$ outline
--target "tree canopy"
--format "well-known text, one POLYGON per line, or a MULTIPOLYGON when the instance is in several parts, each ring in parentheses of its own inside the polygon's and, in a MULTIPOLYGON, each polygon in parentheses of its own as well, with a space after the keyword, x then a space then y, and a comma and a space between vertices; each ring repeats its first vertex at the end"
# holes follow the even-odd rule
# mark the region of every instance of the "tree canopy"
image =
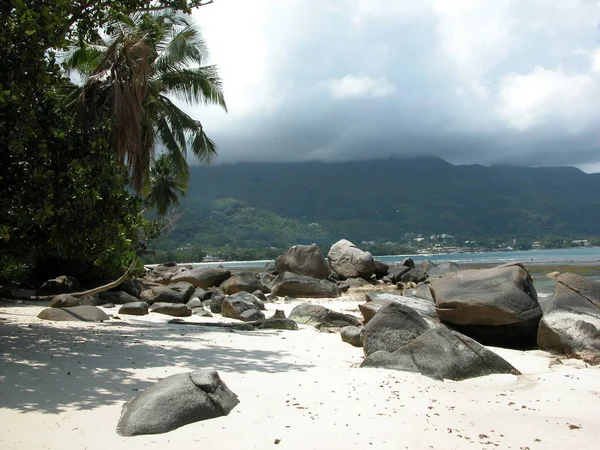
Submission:
POLYGON ((108 128, 105 122, 84 127, 78 126, 64 108, 63 93, 73 86, 61 70, 56 54, 73 42, 92 42, 100 36, 100 30, 121 16, 143 10, 158 11, 169 8, 185 13, 207 1, 160 0, 156 1, 128 0, 10 0, 0 3, 0 58, 3 66, 0 72, 0 149, 2 153, 0 182, 0 282, 21 279, 32 274, 42 277, 67 273, 74 275, 112 276, 124 270, 143 241, 147 225, 140 214, 142 204, 127 192, 116 162, 109 151, 108 128))
POLYGON ((110 142, 119 162, 131 172, 133 187, 139 194, 149 180, 150 163, 156 143, 160 144, 170 156, 171 163, 187 180, 188 168, 186 159, 188 147, 201 162, 208 162, 216 153, 216 145, 207 136, 200 121, 193 119, 174 104, 170 97, 178 98, 191 104, 215 104, 226 109, 222 87, 216 66, 206 66, 207 49, 199 30, 189 16, 166 9, 156 12, 139 12, 129 16, 122 16, 107 25, 108 38, 99 38, 92 42, 81 42, 69 52, 64 64, 69 69, 77 71, 85 80, 72 102, 77 120, 83 125, 104 120, 109 121, 111 130, 110 142))

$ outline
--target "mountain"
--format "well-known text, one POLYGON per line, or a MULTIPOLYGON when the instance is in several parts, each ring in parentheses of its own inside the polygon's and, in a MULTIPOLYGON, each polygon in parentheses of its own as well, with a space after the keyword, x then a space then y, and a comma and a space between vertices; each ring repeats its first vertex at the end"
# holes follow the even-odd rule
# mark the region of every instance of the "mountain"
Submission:
POLYGON ((191 239, 217 245, 213 231, 217 229, 222 235, 237 234, 243 238, 264 233, 256 242, 265 243, 274 240, 289 245, 299 238, 306 239, 335 240, 344 237, 354 240, 396 241, 406 233, 445 233, 461 236, 521 236, 534 237, 544 235, 581 236, 598 236, 600 220, 600 174, 588 174, 571 167, 536 168, 503 166, 453 165, 439 158, 419 158, 327 163, 317 162, 291 163, 241 163, 192 168, 189 190, 181 205, 188 210, 172 237, 179 242, 191 239), (220 225, 208 225, 212 210, 220 214, 220 225), (237 224, 225 219, 227 204, 237 224), (219 199, 234 199, 239 202, 217 203, 219 199), (255 229, 248 234, 238 233, 244 229, 255 229), (320 233, 311 233, 320 226, 320 233))

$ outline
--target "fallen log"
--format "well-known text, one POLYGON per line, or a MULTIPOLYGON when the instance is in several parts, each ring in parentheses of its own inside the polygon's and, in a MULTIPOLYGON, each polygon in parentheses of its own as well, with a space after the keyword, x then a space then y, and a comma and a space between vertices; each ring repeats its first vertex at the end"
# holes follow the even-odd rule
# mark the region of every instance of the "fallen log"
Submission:
MULTIPOLYGON (((79 298, 84 298, 98 293, 103 292, 118 286, 122 283, 128 278, 135 267, 137 262, 137 258, 134 258, 131 264, 124 274, 119 278, 112 282, 95 288, 90 290, 67 294, 74 297, 79 298)), ((53 299, 56 295, 55 293, 54 295, 36 296, 30 296, 14 297, 20 300, 37 301, 48 301, 53 299)))
POLYGON ((255 327, 263 324, 264 320, 245 322, 195 322, 185 321, 181 319, 172 319, 168 321, 169 324, 190 325, 210 327, 227 328, 246 327, 250 326, 255 327))

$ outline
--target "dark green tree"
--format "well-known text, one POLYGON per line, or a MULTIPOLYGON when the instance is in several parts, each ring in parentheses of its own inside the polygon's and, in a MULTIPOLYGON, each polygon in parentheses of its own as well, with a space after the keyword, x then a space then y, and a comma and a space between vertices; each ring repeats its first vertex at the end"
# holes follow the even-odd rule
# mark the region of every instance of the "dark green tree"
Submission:
POLYGON ((181 178, 181 174, 177 165, 169 154, 161 154, 153 163, 150 172, 149 190, 145 200, 146 204, 151 207, 155 207, 157 212, 161 216, 165 214, 170 207, 179 205, 179 196, 185 194, 186 184, 181 178))
POLYGON ((130 262, 144 228, 139 202, 127 193, 118 167, 109 150, 105 123, 92 124, 85 129, 73 125, 70 115, 65 113, 61 93, 70 87, 56 60, 56 51, 65 49, 72 40, 91 41, 98 37, 98 30, 121 14, 128 14, 141 9, 162 9, 168 7, 187 12, 193 7, 206 2, 173 0, 150 1, 134 0, 10 0, 0 2, 0 58, 2 65, 0 72, 0 149, 2 156, 0 175, 0 282, 11 281, 34 273, 41 277, 64 273, 102 276, 120 273, 130 262))

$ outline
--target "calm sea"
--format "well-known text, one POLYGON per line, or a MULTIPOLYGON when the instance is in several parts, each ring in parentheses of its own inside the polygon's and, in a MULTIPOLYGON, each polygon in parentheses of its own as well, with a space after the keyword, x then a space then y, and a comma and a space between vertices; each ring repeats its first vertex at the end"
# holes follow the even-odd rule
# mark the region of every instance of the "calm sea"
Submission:
MULTIPOLYGON (((469 266, 478 265, 487 266, 515 262, 524 263, 532 273, 535 285, 541 297, 545 297, 551 293, 554 287, 554 279, 546 277, 546 273, 554 271, 564 272, 568 271, 578 273, 584 276, 600 281, 600 247, 583 248, 538 250, 470 253, 420 255, 404 255, 380 256, 376 258, 388 263, 399 262, 409 256, 417 263, 425 259, 437 262, 450 261, 469 266)), ((270 261, 265 260, 261 261, 249 261, 193 263, 193 267, 221 265, 232 268, 260 268, 270 261)))

